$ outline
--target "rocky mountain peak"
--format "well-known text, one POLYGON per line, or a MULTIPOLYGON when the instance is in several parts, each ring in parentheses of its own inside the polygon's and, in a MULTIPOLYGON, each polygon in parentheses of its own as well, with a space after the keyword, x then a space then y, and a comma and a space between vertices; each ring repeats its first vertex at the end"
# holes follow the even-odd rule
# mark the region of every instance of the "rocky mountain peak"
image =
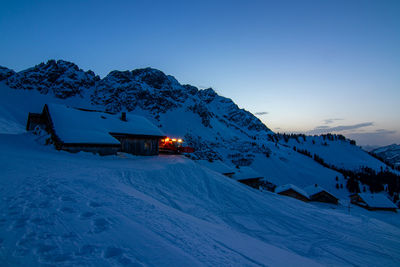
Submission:
POLYGON ((0 81, 4 80, 10 77, 15 74, 15 71, 12 70, 2 66, 0 66, 0 81))
POLYGON ((169 109, 178 107, 187 97, 184 87, 179 84, 174 77, 166 75, 157 69, 147 68, 129 71, 112 71, 104 78, 97 83, 94 91, 91 97, 92 103, 105 106, 107 111, 118 112, 124 109, 130 111, 139 108, 150 111, 155 115, 159 113, 164 113, 169 109))
POLYGON ((209 103, 213 101, 218 95, 212 88, 208 88, 208 89, 199 90, 198 93, 199 97, 204 101, 207 103, 209 103))
POLYGON ((46 63, 41 63, 33 67, 15 74, 9 77, 6 82, 8 86, 15 89, 36 90, 43 94, 53 93, 56 97, 64 99, 76 95, 81 95, 83 90, 94 86, 99 79, 92 71, 85 72, 73 63, 62 60, 54 61, 56 60, 50 60, 46 63))
POLYGON ((161 71, 156 69, 150 68, 145 68, 141 69, 136 69, 131 72, 133 77, 136 81, 145 83, 149 86, 156 89, 169 88, 171 88, 173 81, 177 81, 173 78, 173 80, 172 80, 166 75, 161 71))

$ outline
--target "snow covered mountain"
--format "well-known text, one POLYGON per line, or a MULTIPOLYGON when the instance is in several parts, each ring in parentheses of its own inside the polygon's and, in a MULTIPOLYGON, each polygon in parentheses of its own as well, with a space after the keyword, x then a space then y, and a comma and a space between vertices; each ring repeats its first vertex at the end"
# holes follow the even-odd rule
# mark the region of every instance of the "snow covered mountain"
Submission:
POLYGON ((391 145, 382 147, 372 150, 371 152, 382 158, 395 166, 400 167, 400 145, 394 144, 391 145))
POLYGON ((274 133, 251 113, 238 107, 232 100, 218 95, 213 89, 200 90, 190 85, 182 85, 173 77, 151 68, 128 71, 114 71, 102 79, 90 71, 84 71, 72 63, 60 60, 47 62, 17 73, 4 67, 0 68, 0 206, 0 260, 6 265, 87 265, 156 266, 165 265, 186 266, 190 265, 211 266, 290 266, 295 264, 301 266, 327 265, 340 266, 398 266, 400 261, 400 222, 398 214, 383 212, 372 213, 348 203, 348 190, 335 186, 346 182, 341 173, 325 167, 298 150, 306 150, 319 156, 332 165, 354 170, 366 165, 378 170, 385 165, 344 138, 300 137, 287 138, 274 133), (44 144, 43 136, 37 136, 25 131, 28 112, 40 112, 47 102, 114 112, 143 115, 169 135, 183 137, 188 143, 196 148, 195 159, 220 159, 230 165, 250 166, 276 185, 291 183, 303 188, 312 184, 320 185, 340 198, 340 206, 305 203, 272 193, 255 190, 214 172, 187 158, 178 156, 140 157, 101 156, 84 153, 72 154, 44 144))
MULTIPOLYGON (((341 174, 326 168, 309 158, 292 150, 293 145, 304 146, 309 149, 316 150, 321 157, 340 166, 352 169, 357 169, 363 166, 369 166, 374 169, 379 169, 383 164, 357 147, 349 144, 349 140, 340 140, 328 141, 329 146, 321 146, 322 141, 316 139, 316 146, 310 146, 311 138, 299 144, 293 140, 288 143, 274 133, 250 112, 240 108, 230 99, 219 95, 211 88, 202 90, 190 85, 182 85, 175 78, 155 69, 149 68, 126 71, 112 71, 102 80, 91 71, 84 71, 74 64, 61 60, 47 62, 17 73, 4 67, 0 69, 0 84, 3 97, 1 111, 0 132, 23 131, 28 112, 40 112, 45 103, 61 103, 73 106, 91 108, 113 112, 123 111, 144 116, 161 128, 166 135, 183 137, 189 145, 194 147, 196 151, 192 158, 199 159, 220 159, 231 165, 249 166, 261 173, 269 181, 277 185, 292 183, 302 187, 317 183, 330 190, 336 190, 336 177, 342 178, 341 174), (27 103, 21 104, 27 99, 32 99, 27 103)), ((346 195, 345 190, 338 195, 346 195)))

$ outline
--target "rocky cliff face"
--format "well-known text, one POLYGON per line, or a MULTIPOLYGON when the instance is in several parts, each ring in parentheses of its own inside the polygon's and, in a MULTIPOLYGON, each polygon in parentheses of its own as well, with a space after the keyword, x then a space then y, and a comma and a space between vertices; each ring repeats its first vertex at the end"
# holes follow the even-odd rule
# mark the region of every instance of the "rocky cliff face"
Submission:
POLYGON ((15 89, 36 90, 43 94, 51 93, 58 98, 64 99, 73 96, 82 94, 82 90, 84 90, 94 86, 99 79, 92 71, 85 72, 73 63, 61 60, 56 61, 54 60, 50 60, 46 63, 42 63, 31 68, 8 76, 5 83, 10 87, 15 89))
POLYGON ((210 122, 211 118, 217 118, 224 121, 228 125, 233 122, 246 129, 269 132, 269 129, 257 118, 249 112, 239 108, 232 100, 219 96, 212 88, 202 90, 190 85, 181 85, 174 77, 166 75, 162 72, 155 69, 147 68, 130 71, 114 71, 101 80, 97 83, 91 98, 93 104, 104 106, 107 111, 114 112, 118 112, 122 110, 132 111, 138 108, 151 112, 154 116, 158 117, 160 113, 165 113, 176 108, 185 107, 186 111, 196 113, 201 119, 204 127, 213 128, 210 122))
POLYGON ((187 93, 184 87, 177 82, 172 76, 168 76, 156 69, 147 68, 130 71, 113 71, 97 83, 93 93, 91 99, 94 104, 104 106, 107 111, 116 112, 123 110, 131 111, 138 107, 150 111, 154 115, 164 113, 168 110, 181 106, 187 97, 187 93))

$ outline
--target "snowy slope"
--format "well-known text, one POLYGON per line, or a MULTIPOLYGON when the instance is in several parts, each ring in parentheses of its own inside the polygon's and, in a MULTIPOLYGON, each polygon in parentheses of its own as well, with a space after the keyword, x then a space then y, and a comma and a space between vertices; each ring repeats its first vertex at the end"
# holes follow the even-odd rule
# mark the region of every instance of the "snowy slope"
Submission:
MULTIPOLYGON (((269 181, 278 185, 292 183, 302 187, 317 183, 344 198, 347 197, 347 190, 337 190, 335 177, 338 176, 342 179, 340 174, 321 166, 312 160, 281 145, 275 146, 275 144, 262 137, 256 140, 251 139, 245 134, 218 121, 212 121, 214 128, 204 127, 201 121, 201 117, 191 112, 185 112, 184 108, 179 108, 161 114, 159 122, 145 110, 138 109, 128 114, 138 114, 146 117, 161 128, 166 135, 191 137, 192 144, 198 151, 200 156, 207 157, 216 157, 222 159, 229 165, 234 166, 233 161, 239 160, 243 157, 249 157, 251 161, 251 167, 260 173, 269 181), (268 158, 265 153, 271 153, 268 158), (253 146, 254 141, 258 144, 253 146)), ((50 95, 44 95, 34 91, 9 89, 5 84, 0 82, 0 119, 4 120, 6 125, 13 125, 16 130, 12 130, 8 127, 0 127, 0 133, 19 133, 24 132, 28 112, 41 112, 45 103, 53 103, 92 108, 86 98, 74 97, 63 99, 55 98, 50 95), (26 103, 26 99, 31 100, 26 103)), ((255 131, 249 133, 256 135, 255 131)))
MULTIPOLYGON (((101 80, 91 72, 85 72, 72 63, 61 61, 50 61, 17 74, 7 69, 0 69, 3 79, 0 83, 0 133, 21 133, 25 127, 28 112, 40 112, 46 102, 116 112, 127 111, 129 115, 135 114, 144 116, 160 128, 166 135, 181 137, 196 150, 194 157, 198 159, 219 159, 232 166, 249 166, 258 172, 270 182, 279 185, 290 183, 303 187, 313 184, 318 184, 342 198, 347 198, 347 191, 343 189, 336 189, 336 176, 340 179, 339 183, 345 184, 341 174, 323 167, 311 159, 292 150, 292 144, 287 144, 281 139, 277 143, 273 142, 275 134, 268 129, 262 122, 246 110, 241 109, 230 99, 220 96, 212 89, 200 90, 193 86, 181 84, 173 77, 151 68, 128 71, 113 71, 101 80), (44 90, 43 87, 56 88, 51 90, 44 90), (27 104, 26 99, 30 100, 27 104)), ((359 148, 349 145, 343 145, 339 142, 332 142, 329 147, 303 145, 314 149, 336 165, 352 168, 368 165, 372 168, 379 168, 382 164, 359 148)))
POLYGON ((154 69, 144 69, 124 72, 114 71, 104 78, 97 81, 93 87, 88 87, 96 78, 92 75, 83 71, 71 63, 60 61, 56 64, 52 61, 27 70, 18 75, 8 70, 3 70, 4 77, 9 76, 0 82, 1 106, 0 119, 4 117, 4 123, 0 124, 0 132, 7 133, 21 133, 25 127, 28 112, 40 112, 45 103, 60 103, 71 106, 89 108, 114 112, 126 111, 130 114, 136 114, 144 116, 161 128, 164 133, 168 135, 183 137, 187 143, 196 149, 195 157, 202 159, 220 159, 230 165, 249 165, 271 181, 277 184, 287 183, 289 180, 302 186, 318 183, 330 188, 336 184, 325 184, 325 180, 332 181, 337 174, 322 168, 312 161, 301 156, 291 156, 291 152, 284 147, 276 148, 274 144, 269 141, 269 136, 274 134, 258 119, 250 113, 240 108, 229 99, 218 95, 211 89, 201 90, 189 85, 181 85, 174 78, 154 69), (69 84, 79 87, 79 94, 65 98, 60 96, 68 95, 70 88, 69 84), (65 73, 69 73, 68 77, 78 77, 89 76, 88 81, 66 79, 65 73), (60 70, 54 84, 47 84, 52 80, 54 69, 60 70), (41 89, 45 86, 57 88, 57 94, 41 89), (31 85, 27 90, 25 85, 18 89, 8 88, 17 84, 27 84, 31 85), (301 165, 305 165, 302 171, 297 168, 298 157, 301 165), (287 164, 286 157, 295 165, 287 164), (67 85, 65 94, 63 94, 63 85, 67 85), (64 66, 72 66, 67 71, 64 66), (287 170, 282 172, 282 167, 287 170), (30 100, 27 104, 26 99, 30 100))
POLYGON ((397 266, 400 262, 400 225, 390 221, 399 221, 399 215, 392 213, 364 213, 353 207, 351 216, 344 210, 327 209, 267 192, 259 192, 216 173, 182 157, 124 157, 112 156, 102 157, 86 153, 74 154, 56 151, 50 146, 42 146, 34 140, 39 137, 28 134, 12 135, 1 134, 0 139, 0 167, 2 171, 0 182, 1 211, 0 218, 0 259, 4 265, 34 265, 38 264, 65 265, 133 265, 154 266, 167 265, 182 266, 195 265, 218 266, 268 265, 275 266, 312 266, 316 265, 359 266, 397 266))
POLYGON ((301 136, 297 140, 291 137, 287 143, 282 140, 281 142, 292 148, 293 147, 309 151, 312 155, 316 154, 322 158, 326 163, 342 169, 351 170, 358 170, 362 167, 367 166, 375 170, 379 171, 381 167, 386 169, 386 165, 382 162, 373 157, 361 148, 355 145, 350 144, 350 140, 330 140, 321 136, 307 136, 305 141, 301 136))

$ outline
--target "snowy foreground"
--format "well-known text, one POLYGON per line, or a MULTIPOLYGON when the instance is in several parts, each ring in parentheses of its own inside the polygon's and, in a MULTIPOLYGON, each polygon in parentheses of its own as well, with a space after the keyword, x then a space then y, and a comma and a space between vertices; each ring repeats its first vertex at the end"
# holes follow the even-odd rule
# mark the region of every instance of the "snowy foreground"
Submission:
POLYGON ((78 265, 193 266, 197 265, 216 266, 248 265, 289 266, 337 265, 344 266, 400 266, 400 215, 388 212, 371 212, 352 206, 349 212, 347 207, 309 204, 267 192, 259 192, 206 169, 190 160, 177 156, 142 157, 98 156, 86 153, 73 154, 57 151, 51 146, 40 145, 31 134, 8 135, 0 134, 0 184, 1 209, 0 222, 0 255, 1 265, 10 266, 22 265, 27 266, 52 264, 61 265, 78 265))

